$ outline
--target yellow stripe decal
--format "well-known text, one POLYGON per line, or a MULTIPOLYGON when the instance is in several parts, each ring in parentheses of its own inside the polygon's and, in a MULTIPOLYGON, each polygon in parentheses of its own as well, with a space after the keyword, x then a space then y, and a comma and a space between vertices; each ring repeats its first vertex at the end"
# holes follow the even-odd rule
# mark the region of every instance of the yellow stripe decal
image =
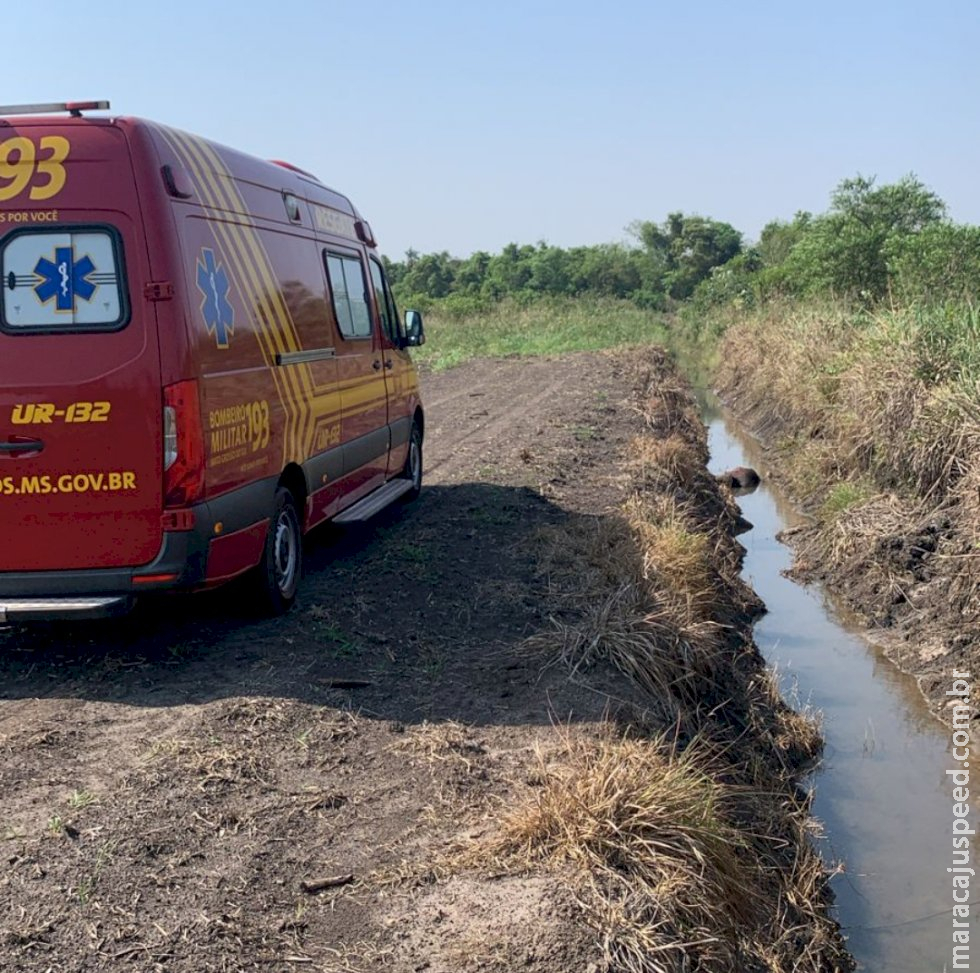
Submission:
POLYGON ((224 196, 206 165, 194 152, 189 138, 174 134, 179 141, 179 146, 174 146, 191 172, 197 177, 199 191, 205 207, 212 211, 212 227, 216 235, 222 238, 231 257, 230 264, 234 267, 238 285, 243 294, 248 311, 256 326, 256 335, 265 361, 270 370, 286 414, 283 441, 283 465, 293 460, 303 458, 297 438, 298 399, 301 393, 294 377, 285 374, 289 370, 279 369, 275 364, 277 352, 296 350, 285 342, 276 324, 273 312, 259 283, 258 277, 243 247, 240 232, 240 218, 229 212, 236 207, 224 196))
MULTIPOLYGON (((282 295, 276 275, 256 229, 249 221, 236 223, 244 253, 255 272, 259 287, 264 284, 263 296, 271 306, 276 336, 285 344, 284 351, 299 351, 301 347, 296 328, 282 295)), ((296 432, 299 460, 306 459, 313 451, 313 412, 312 403, 315 394, 309 365, 301 364, 283 369, 294 393, 294 401, 299 413, 299 426, 296 432)), ((205 168, 217 177, 215 181, 219 192, 224 190, 233 208, 240 212, 248 212, 245 203, 238 191, 233 177, 213 147, 201 138, 188 137, 191 148, 199 152, 205 168)))
POLYGON ((236 275, 236 283, 256 328, 256 334, 265 364, 270 370, 286 415, 283 443, 283 465, 291 461, 301 462, 312 455, 316 434, 322 427, 345 416, 360 415, 383 404, 388 396, 384 376, 359 376, 336 385, 319 386, 315 381, 310 365, 303 363, 280 368, 275 363, 277 353, 302 350, 298 332, 282 293, 271 261, 255 225, 247 215, 247 208, 232 175, 212 145, 202 139, 169 129, 161 129, 162 135, 196 179, 201 201, 220 244, 219 249, 236 275), (341 391, 344 395, 344 408, 341 412, 341 391))

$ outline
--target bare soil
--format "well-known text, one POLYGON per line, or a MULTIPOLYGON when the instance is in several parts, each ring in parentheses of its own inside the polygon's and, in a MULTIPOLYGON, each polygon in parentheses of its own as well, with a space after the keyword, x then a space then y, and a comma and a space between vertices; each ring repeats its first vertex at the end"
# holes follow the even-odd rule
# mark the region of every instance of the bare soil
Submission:
POLYGON ((478 835, 538 773, 538 754, 556 746, 556 723, 578 734, 598 736, 611 710, 644 705, 636 688, 614 669, 598 667, 575 681, 523 648, 526 639, 551 627, 534 545, 542 528, 573 528, 577 520, 620 503, 625 488, 621 460, 641 421, 634 401, 662 360, 637 352, 584 354, 551 359, 480 361, 423 378, 427 411, 426 486, 419 500, 343 532, 331 527, 312 536, 298 606, 283 619, 252 616, 245 589, 236 585, 210 595, 146 603, 124 621, 0 632, 0 970, 63 973, 128 970, 197 973, 241 971, 585 971, 599 968, 599 948, 561 874, 501 875, 462 872, 432 882, 436 864, 462 839, 478 835))

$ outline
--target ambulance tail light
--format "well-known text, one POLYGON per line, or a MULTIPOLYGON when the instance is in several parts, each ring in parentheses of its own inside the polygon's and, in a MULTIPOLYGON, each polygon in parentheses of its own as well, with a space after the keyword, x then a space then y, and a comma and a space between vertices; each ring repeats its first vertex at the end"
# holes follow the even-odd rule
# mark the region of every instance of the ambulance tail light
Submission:
POLYGON ((175 383, 164 388, 163 428, 164 506, 177 507, 190 505, 202 497, 204 484, 204 441, 200 414, 197 382, 192 380, 175 383))

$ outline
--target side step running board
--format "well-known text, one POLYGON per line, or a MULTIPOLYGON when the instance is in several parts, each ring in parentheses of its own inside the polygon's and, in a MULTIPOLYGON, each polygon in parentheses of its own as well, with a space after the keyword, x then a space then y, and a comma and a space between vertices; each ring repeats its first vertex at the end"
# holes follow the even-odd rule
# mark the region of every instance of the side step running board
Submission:
POLYGON ((126 613, 132 607, 132 598, 123 596, 46 598, 0 599, 0 623, 32 622, 37 621, 97 619, 106 618, 126 613))
POLYGON ((343 511, 332 519, 334 523, 348 523, 368 520, 387 506, 412 489, 412 480, 399 478, 390 481, 343 511))

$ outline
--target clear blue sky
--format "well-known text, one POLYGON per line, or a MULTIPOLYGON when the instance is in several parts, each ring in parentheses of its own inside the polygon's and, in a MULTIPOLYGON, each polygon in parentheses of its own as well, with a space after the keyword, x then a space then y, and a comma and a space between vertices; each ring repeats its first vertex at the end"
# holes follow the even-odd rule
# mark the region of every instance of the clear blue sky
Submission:
POLYGON ((109 97, 114 113, 144 115, 260 155, 291 160, 351 197, 374 227, 383 251, 398 259, 407 248, 457 254, 540 240, 563 246, 622 240, 633 219, 661 220, 675 209, 729 221, 752 239, 770 218, 789 218, 798 208, 822 212, 837 181, 860 172, 889 182, 912 170, 947 202, 954 220, 980 223, 980 10, 966 1, 777 3, 539 2, 308 2, 94 2, 56 5, 4 29, 2 103, 109 97))

